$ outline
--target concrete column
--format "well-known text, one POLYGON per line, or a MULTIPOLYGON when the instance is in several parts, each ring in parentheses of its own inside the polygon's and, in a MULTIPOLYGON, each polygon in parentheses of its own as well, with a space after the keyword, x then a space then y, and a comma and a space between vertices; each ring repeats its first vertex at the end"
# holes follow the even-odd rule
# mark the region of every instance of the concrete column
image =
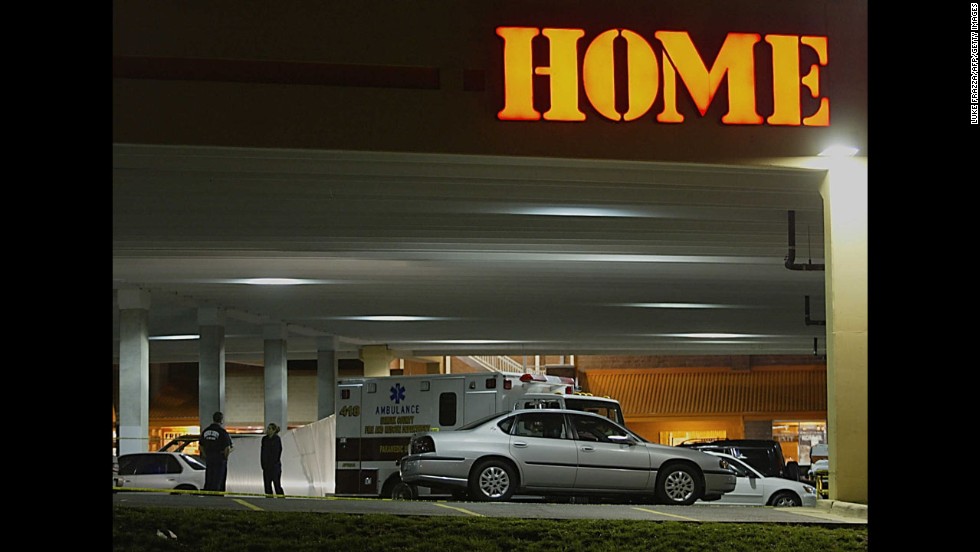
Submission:
POLYGON ((316 342, 317 350, 317 419, 323 419, 335 413, 335 402, 337 375, 337 341, 334 336, 317 338, 316 342))
POLYGON ((119 454, 149 451, 149 424, 148 420, 149 384, 148 312, 150 305, 150 293, 140 289, 119 289, 118 294, 118 305, 120 310, 119 391, 119 454))
POLYGON ((867 158, 827 159, 827 175, 820 189, 824 202, 826 265, 825 287, 826 291, 829 473, 830 499, 858 503, 868 503, 868 285, 868 205, 867 158))
POLYGON ((287 427, 288 421, 288 406, 287 393, 288 389, 287 366, 287 329, 285 324, 270 324, 264 328, 264 417, 266 426, 270 423, 276 423, 284 432, 287 427))
POLYGON ((393 357, 388 349, 387 345, 370 345, 361 347, 360 355, 361 359, 364 363, 364 377, 381 377, 390 376, 390 363, 393 357))
POLYGON ((199 343, 199 424, 202 431, 206 427, 212 423, 212 414, 217 411, 225 412, 225 315, 223 310, 216 307, 202 307, 198 309, 199 343))
POLYGON ((868 172, 866 157, 808 157, 764 160, 765 163, 826 171, 819 190, 824 206, 825 271, 828 406, 827 411, 830 499, 866 504, 868 500, 868 319, 868 172))

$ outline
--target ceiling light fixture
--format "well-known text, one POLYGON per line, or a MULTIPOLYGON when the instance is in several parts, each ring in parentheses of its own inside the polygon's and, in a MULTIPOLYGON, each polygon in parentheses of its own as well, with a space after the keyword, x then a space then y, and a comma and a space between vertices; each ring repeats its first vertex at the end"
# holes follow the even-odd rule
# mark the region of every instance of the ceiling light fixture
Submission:
POLYGON ((422 321, 445 320, 448 318, 436 317, 401 315, 367 315, 365 316, 333 317, 332 319, 339 320, 353 320, 360 321, 383 322, 409 322, 422 321))
POLYGON ((629 307, 646 308, 675 309, 716 309, 739 308, 746 308, 739 305, 711 304, 705 303, 657 302, 652 303, 628 303, 620 305, 629 307))
POLYGON ((200 339, 200 336, 196 334, 186 334, 182 335, 173 335, 151 336, 147 338, 150 341, 172 341, 195 340, 200 339))
POLYGON ((241 283, 255 285, 281 286, 294 285, 299 285, 313 282, 309 280, 290 278, 252 278, 250 279, 243 279, 238 281, 241 283))
POLYGON ((733 339, 746 338, 765 337, 760 335, 750 334, 726 333, 681 333, 679 334, 663 334, 668 337, 677 337, 699 339, 733 339))
POLYGON ((511 214, 546 216, 579 217, 653 217, 655 215, 634 210, 619 208, 597 207, 587 206, 530 206, 526 207, 517 207, 504 211, 511 214))
POLYGON ((478 345, 487 344, 502 344, 523 343, 523 342, 504 340, 433 340, 431 341, 421 341, 418 343, 447 344, 478 345))

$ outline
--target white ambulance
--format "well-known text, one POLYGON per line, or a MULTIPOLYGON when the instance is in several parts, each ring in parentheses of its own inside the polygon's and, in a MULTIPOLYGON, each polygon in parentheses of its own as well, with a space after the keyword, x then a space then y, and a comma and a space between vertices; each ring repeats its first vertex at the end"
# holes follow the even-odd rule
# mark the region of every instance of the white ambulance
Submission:
POLYGON ((414 498, 416 490, 400 482, 397 461, 406 455, 410 437, 417 432, 436 430, 451 430, 488 415, 517 408, 564 408, 595 412, 624 425, 620 402, 607 397, 598 397, 579 393, 572 378, 525 373, 488 372, 484 373, 448 374, 343 379, 338 381, 336 403, 336 450, 335 496, 414 498))

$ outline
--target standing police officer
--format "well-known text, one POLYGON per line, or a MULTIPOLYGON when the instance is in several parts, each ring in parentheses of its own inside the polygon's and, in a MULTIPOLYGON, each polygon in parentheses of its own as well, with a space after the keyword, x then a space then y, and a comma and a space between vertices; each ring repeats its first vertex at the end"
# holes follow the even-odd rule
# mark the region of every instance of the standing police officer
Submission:
POLYGON ((227 461, 232 449, 232 444, 230 436, 223 426, 223 413, 219 411, 213 414, 213 423, 204 430, 199 441, 201 453, 205 461, 206 469, 204 491, 219 491, 224 492, 226 489, 227 461))

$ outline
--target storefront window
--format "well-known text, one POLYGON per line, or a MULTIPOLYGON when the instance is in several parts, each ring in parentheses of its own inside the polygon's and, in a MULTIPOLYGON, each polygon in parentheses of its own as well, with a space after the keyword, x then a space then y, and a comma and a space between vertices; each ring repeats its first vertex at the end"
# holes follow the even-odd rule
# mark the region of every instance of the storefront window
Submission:
POLYGON ((727 431, 723 430, 704 430, 702 431, 664 431, 660 432, 660 436, 659 443, 667 444, 671 446, 677 446, 685 442, 707 441, 727 438, 727 431))
POLYGON ((817 421, 781 420, 774 421, 772 431, 773 439, 780 443, 786 462, 795 461, 802 466, 807 466, 811 465, 810 450, 813 445, 827 442, 826 422, 822 420, 817 421))

